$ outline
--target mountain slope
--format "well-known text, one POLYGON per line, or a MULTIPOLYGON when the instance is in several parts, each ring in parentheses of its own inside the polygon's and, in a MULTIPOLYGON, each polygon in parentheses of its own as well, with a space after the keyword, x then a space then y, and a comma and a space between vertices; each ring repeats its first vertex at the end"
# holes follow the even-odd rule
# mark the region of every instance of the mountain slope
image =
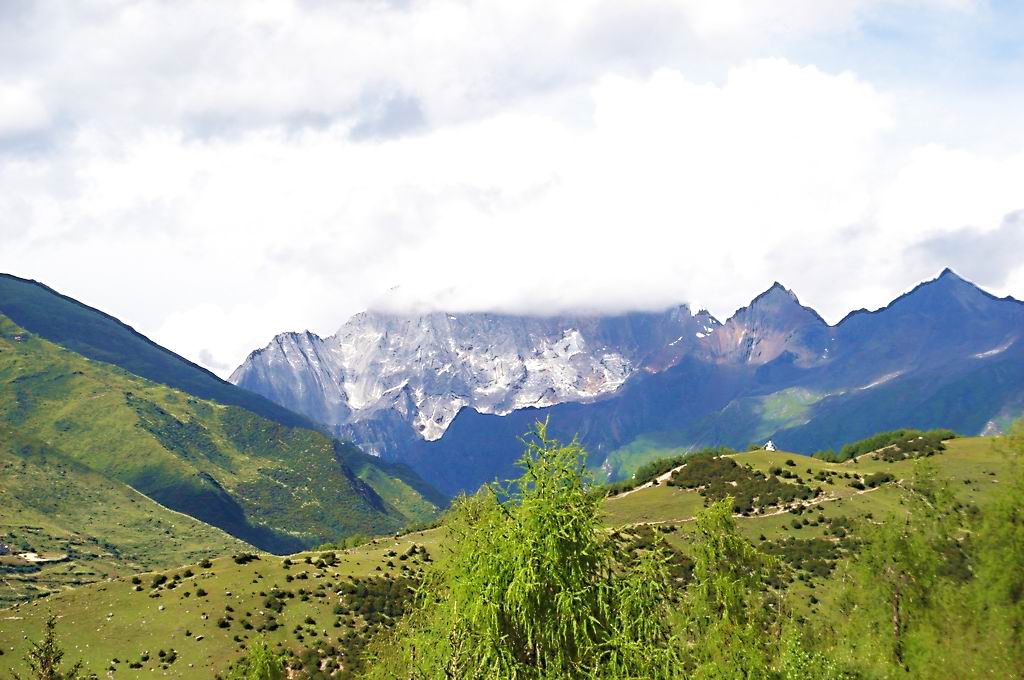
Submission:
MULTIPOLYGON (((172 569, 164 574, 175 589, 154 589, 152 576, 143 576, 141 591, 135 591, 127 578, 59 592, 47 601, 3 611, 0 644, 14 668, 32 640, 39 639, 48 612, 74 613, 64 618, 59 630, 62 643, 92 671, 101 671, 117 658, 115 677, 140 678, 156 674, 184 678, 209 678, 242 654, 236 636, 247 642, 260 634, 274 646, 300 653, 326 644, 339 649, 351 648, 352 638, 367 622, 349 598, 342 599, 342 613, 338 614, 336 592, 347 592, 355 578, 368 596, 371 584, 425 569, 449 555, 444 528, 372 542, 351 550, 339 551, 329 566, 314 552, 308 565, 301 555, 285 559, 269 556, 239 565, 229 558, 216 559, 208 568, 172 569), (300 580, 309 596, 283 597, 274 611, 267 607, 268 594, 297 591, 300 580), (416 545, 433 561, 393 558, 408 555, 416 545), (174 650, 176 660, 166 668, 156 650, 174 650), (197 591, 200 586, 209 592, 200 600, 197 591), (267 627, 272 615, 277 625, 267 627)), ((848 537, 858 538, 861 526, 906 512, 900 487, 892 481, 862 493, 851 486, 852 476, 886 472, 898 479, 910 479, 916 461, 888 462, 866 458, 856 463, 829 463, 815 459, 799 460, 799 466, 789 467, 784 461, 797 456, 779 451, 738 454, 732 458, 739 464, 772 476, 772 468, 791 470, 801 480, 782 478, 782 485, 801 483, 823 488, 804 513, 778 512, 772 507, 735 519, 742 534, 766 551, 796 542, 796 547, 817 548, 814 552, 786 551, 778 556, 794 569, 786 590, 791 611, 798 615, 828 620, 839 615, 835 600, 841 580, 832 570, 843 550, 857 547, 848 537)), ((660 526, 659 539, 691 556, 693 517, 708 501, 699 489, 660 484, 604 500, 604 524, 610 529, 628 533, 635 545, 654 539, 652 528, 660 526)), ((999 450, 998 439, 954 439, 944 452, 929 458, 937 479, 945 481, 964 505, 987 508, 1010 477, 1009 459, 999 450)))
POLYGON ((1010 298, 997 299, 947 270, 879 310, 854 312, 833 327, 777 282, 722 324, 705 312, 694 314, 685 305, 662 312, 612 316, 542 318, 484 314, 358 315, 325 340, 309 333, 280 335, 266 348, 252 353, 230 380, 326 424, 378 454, 406 462, 446 493, 468 490, 493 477, 508 476, 518 452, 511 442, 538 418, 551 417, 553 431, 563 437, 579 433, 606 475, 618 477, 666 451, 720 444, 741 446, 774 437, 787 446, 808 452, 893 427, 951 427, 969 435, 992 430, 1024 409, 1024 384, 1020 379, 1024 339, 1024 305, 1010 298))
POLYGON ((106 478, 53 447, 29 438, 7 424, 0 427, 0 539, 12 553, 0 561, 3 586, 0 590, 0 607, 76 585, 153 569, 162 569, 253 548, 215 528, 162 506, 124 484, 106 478), (59 561, 34 563, 16 556, 27 551, 59 561))
POLYGON ((312 430, 285 426, 240 408, 207 401, 139 377, 110 364, 90 360, 24 330, 0 314, 0 421, 24 436, 42 442, 89 469, 129 485, 163 505, 220 528, 241 539, 270 551, 292 551, 355 533, 384 533, 432 517, 437 507, 418 490, 426 487, 394 478, 359 451, 312 430), (349 463, 376 482, 364 482, 349 463), (375 492, 374 483, 387 492, 387 498, 375 492))
POLYGON ((460 410, 466 406, 479 412, 505 415, 516 410, 597 399, 618 389, 624 381, 646 366, 675 364, 692 349, 694 339, 712 334, 717 324, 706 312, 692 314, 686 306, 658 314, 635 314, 618 317, 518 317, 506 315, 433 313, 412 317, 370 312, 356 315, 333 336, 322 339, 310 332, 277 335, 268 346, 251 354, 229 380, 332 427, 337 433, 369 440, 363 424, 398 419, 425 441, 439 440, 460 410))
POLYGON ((40 283, 0 273, 0 312, 27 331, 91 359, 116 365, 135 375, 175 388, 201 398, 241 407, 284 425, 307 427, 314 426, 310 421, 258 395, 237 388, 204 369, 158 345, 115 318, 61 294, 40 283))

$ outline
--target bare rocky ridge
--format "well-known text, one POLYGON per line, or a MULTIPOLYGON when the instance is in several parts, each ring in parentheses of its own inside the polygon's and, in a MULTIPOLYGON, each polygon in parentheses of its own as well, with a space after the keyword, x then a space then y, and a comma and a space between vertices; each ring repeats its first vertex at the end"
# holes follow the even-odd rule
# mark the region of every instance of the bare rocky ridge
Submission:
POLYGON ((229 380, 343 432, 348 425, 381 417, 383 411, 393 411, 427 442, 439 439, 460 410, 466 406, 482 413, 502 415, 524 408, 592 400, 615 391, 638 370, 661 371, 689 353, 710 354, 712 338, 722 325, 705 311, 693 315, 685 305, 659 314, 636 314, 613 317, 524 317, 481 313, 451 314, 440 312, 411 317, 365 311, 352 317, 335 335, 323 339, 309 332, 280 334, 266 347, 251 354, 229 380))
POLYGON ((333 428, 337 434, 353 435, 359 423, 397 416, 425 441, 439 440, 460 410, 467 407, 484 414, 505 415, 524 408, 541 408, 563 403, 591 401, 615 392, 636 372, 659 373, 688 356, 715 363, 765 364, 792 350, 806 366, 827 359, 828 326, 814 311, 800 305, 795 295, 777 283, 723 324, 704 310, 694 314, 686 304, 660 313, 636 313, 605 317, 534 317, 479 313, 455 314, 436 312, 412 317, 368 311, 354 316, 334 335, 323 339, 309 332, 280 334, 267 346, 252 353, 228 380, 333 428))

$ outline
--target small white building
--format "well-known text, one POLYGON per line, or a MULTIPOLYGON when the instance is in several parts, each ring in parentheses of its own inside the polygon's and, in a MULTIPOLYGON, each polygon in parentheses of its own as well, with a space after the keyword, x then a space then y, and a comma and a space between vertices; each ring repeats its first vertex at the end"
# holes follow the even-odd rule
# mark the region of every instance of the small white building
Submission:
POLYGON ((765 444, 763 448, 765 451, 769 451, 772 452, 776 451, 776 446, 775 446, 773 441, 772 440, 768 440, 766 444, 765 444))

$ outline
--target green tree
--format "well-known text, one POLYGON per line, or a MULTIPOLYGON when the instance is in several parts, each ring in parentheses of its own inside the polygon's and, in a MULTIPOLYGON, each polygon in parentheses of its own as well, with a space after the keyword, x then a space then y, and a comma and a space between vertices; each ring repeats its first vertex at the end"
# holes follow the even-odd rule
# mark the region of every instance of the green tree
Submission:
POLYGON ((235 665, 228 677, 229 680, 283 680, 286 676, 285 664, 282 658, 274 652, 262 636, 255 639, 248 645, 245 656, 235 665))
MULTIPOLYGON (((82 662, 78 661, 68 669, 61 670, 64 652, 57 640, 56 633, 56 616, 51 614, 45 624, 46 631, 42 642, 33 642, 25 658, 30 673, 29 678, 33 680, 85 680, 97 678, 94 674, 86 674, 82 669, 82 662)), ((14 680, 21 680, 21 676, 12 671, 14 680)))
POLYGON ((445 523, 453 541, 451 556, 432 573, 420 594, 420 607, 398 628, 389 648, 379 653, 372 677, 433 678, 675 678, 676 662, 668 627, 668 578, 665 560, 657 548, 632 559, 621 553, 599 522, 600 497, 588 492, 584 452, 575 440, 566 446, 548 437, 546 424, 538 424, 521 461, 523 476, 507 486, 491 486, 459 502, 445 523))
POLYGON ((938 479, 933 464, 922 459, 916 464, 912 479, 904 485, 903 512, 879 524, 866 524, 860 529, 862 540, 857 554, 843 575, 844 588, 839 602, 841 638, 849 642, 846 650, 850 661, 884 677, 912 673, 917 677, 927 677, 935 669, 943 668, 942 659, 952 651, 943 635, 956 615, 956 602, 962 598, 962 570, 955 567, 966 562, 962 542, 965 519, 948 484, 938 479))
POLYGON ((732 513, 734 500, 727 496, 698 514, 696 520, 696 537, 693 549, 694 566, 692 579, 687 589, 682 611, 685 633, 684 655, 686 669, 693 678, 766 678, 772 675, 772 661, 778 651, 781 629, 779 623, 782 619, 782 601, 767 585, 776 564, 772 558, 763 554, 738 532, 732 513))
POLYGON ((971 582, 971 596, 968 601, 974 633, 972 637, 978 641, 976 666, 994 676, 1002 669, 1017 669, 1024 675, 1024 546, 1024 437, 1024 418, 1013 424, 1002 443, 1003 453, 1008 458, 1009 474, 1001 482, 992 502, 985 507, 981 518, 974 527, 972 565, 975 577, 971 582))

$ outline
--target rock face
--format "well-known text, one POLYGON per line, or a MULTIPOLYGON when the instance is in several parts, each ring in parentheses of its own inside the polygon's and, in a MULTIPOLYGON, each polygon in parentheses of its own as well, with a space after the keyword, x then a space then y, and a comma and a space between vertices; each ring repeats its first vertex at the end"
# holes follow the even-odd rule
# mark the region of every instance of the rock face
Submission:
POLYGON ((771 362, 787 351, 794 353, 799 363, 805 367, 827 361, 829 348, 833 341, 831 330, 823 319, 812 309, 802 306, 792 291, 786 289, 777 282, 772 287, 754 299, 751 304, 737 311, 725 324, 723 330, 705 341, 712 349, 710 358, 722 362, 761 365, 771 362))
POLYGON ((334 335, 323 339, 309 332, 279 334, 267 347, 253 352, 231 376, 230 381, 332 427, 339 435, 355 431, 354 426, 368 421, 397 417, 426 442, 439 439, 462 408, 469 407, 481 413, 504 415, 523 408, 540 408, 567 402, 586 402, 614 392, 637 370, 657 371, 673 364, 688 353, 712 351, 710 339, 722 325, 705 311, 693 315, 685 305, 660 314, 633 314, 614 317, 525 317, 476 313, 455 315, 439 312, 414 317, 370 312, 358 313, 334 335))
POLYGON ((475 488, 481 481, 508 474, 521 446, 516 440, 536 419, 548 416, 564 438, 579 432, 595 464, 637 445, 679 447, 718 444, 741 446, 771 438, 779 447, 808 452, 895 427, 951 427, 970 434, 993 430, 1024 409, 1024 304, 1012 299, 997 299, 948 270, 876 312, 857 311, 832 327, 778 283, 722 323, 703 310, 694 314, 685 304, 659 313, 635 313, 602 317, 546 317, 433 313, 411 317, 371 312, 355 315, 335 335, 322 339, 310 333, 285 333, 250 355, 229 380, 322 423, 374 453, 405 462, 448 494, 475 488))

